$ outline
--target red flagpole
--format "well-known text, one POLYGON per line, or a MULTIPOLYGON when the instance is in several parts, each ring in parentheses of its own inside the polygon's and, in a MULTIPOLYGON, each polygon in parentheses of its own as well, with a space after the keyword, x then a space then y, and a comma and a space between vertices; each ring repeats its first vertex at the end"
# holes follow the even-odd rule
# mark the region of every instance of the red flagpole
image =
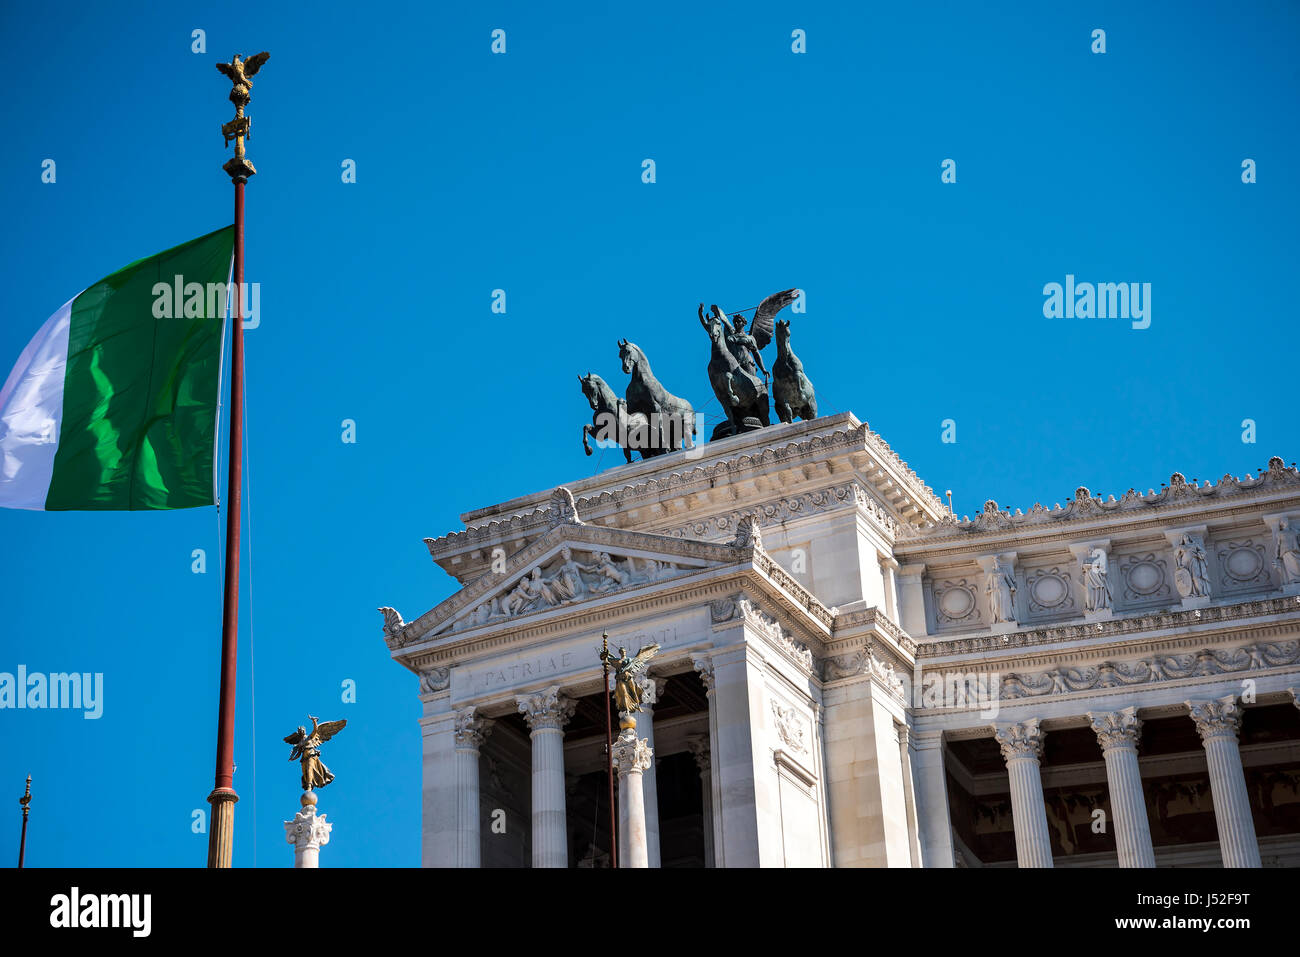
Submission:
POLYGON ((256 72, 269 56, 263 53, 239 63, 238 58, 220 68, 234 83, 229 99, 236 105, 236 119, 223 126, 223 134, 235 138, 235 156, 222 166, 234 184, 234 243, 230 409, 224 593, 219 703, 214 791, 207 798, 212 807, 207 867, 226 868, 232 867, 234 804, 239 800, 233 785, 234 761, 233 741, 235 718, 237 663, 244 393, 244 361, 242 311, 244 276, 244 195, 247 179, 257 171, 244 155, 244 141, 250 127, 243 111, 250 99, 251 81, 246 77, 256 72))
POLYGON ((612 759, 612 721, 609 688, 608 687, 607 633, 602 633, 602 651, 603 696, 605 700, 607 752, 607 768, 610 810, 611 867, 617 869, 618 865, 617 854, 617 828, 614 777, 612 759))

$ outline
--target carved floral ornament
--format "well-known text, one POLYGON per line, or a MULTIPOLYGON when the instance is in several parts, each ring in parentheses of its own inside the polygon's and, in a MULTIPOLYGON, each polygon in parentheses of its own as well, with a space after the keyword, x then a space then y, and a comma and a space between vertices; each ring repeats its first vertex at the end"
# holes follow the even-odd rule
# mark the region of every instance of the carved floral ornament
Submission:
POLYGON ((804 644, 796 639, 791 632, 783 628, 779 621, 756 604, 747 594, 741 592, 726 598, 710 602, 710 614, 713 625, 723 625, 735 622, 744 622, 768 639, 773 644, 787 653, 805 673, 811 674, 814 666, 813 652, 804 644))
POLYGON ((1030 526, 1085 519, 1093 519, 1173 505, 1204 503, 1262 490, 1300 486, 1300 471, 1294 466, 1286 466, 1280 457, 1274 456, 1257 476, 1241 478, 1226 475, 1216 483, 1207 481, 1202 486, 1188 481, 1182 473, 1174 473, 1165 487, 1158 492, 1150 490, 1144 495, 1131 488, 1118 501, 1113 494, 1104 501, 1084 487, 1077 488, 1073 497, 1064 508, 1058 503, 1052 509, 1036 503, 1027 513, 1004 511, 992 500, 987 501, 975 519, 958 519, 946 515, 933 524, 899 527, 899 538, 945 537, 957 534, 975 534, 1007 531, 1030 526))
POLYGON ((906 701, 905 683, 892 664, 876 656, 868 646, 847 654, 829 657, 823 661, 822 672, 824 680, 831 681, 864 675, 875 677, 892 694, 900 700, 906 701))
POLYGON ((1300 640, 1278 642, 1259 642, 1228 649, 1204 649, 1195 653, 1169 654, 1153 654, 1140 659, 1119 662, 1105 661, 1095 665, 1069 666, 1036 673, 1012 672, 1002 674, 1000 680, 1000 699, 1013 700, 1152 683, 1196 677, 1208 677, 1293 664, 1300 660, 1300 640))

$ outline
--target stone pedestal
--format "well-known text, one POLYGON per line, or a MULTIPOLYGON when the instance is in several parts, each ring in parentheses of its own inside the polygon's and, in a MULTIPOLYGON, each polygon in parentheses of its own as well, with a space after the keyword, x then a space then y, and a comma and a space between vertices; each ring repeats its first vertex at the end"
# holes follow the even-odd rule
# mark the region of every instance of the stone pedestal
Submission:
POLYGON ((1136 707, 1129 707, 1117 712, 1089 712, 1088 717, 1102 749, 1105 762, 1119 867, 1155 867, 1153 846, 1139 769, 1137 751, 1142 722, 1136 715, 1136 707))
POLYGON ((329 843, 332 827, 332 823, 326 821, 323 813, 318 814, 316 809, 317 797, 313 791, 305 791, 301 798, 302 809, 296 814, 294 820, 284 822, 286 842, 294 845, 294 868, 319 868, 319 847, 329 843))
POLYGON ((634 728, 623 728, 613 746, 613 761, 619 777, 620 844, 619 867, 649 868, 643 773, 652 763, 652 751, 643 739, 638 738, 634 728))
POLYGON ((557 685, 538 693, 517 696, 518 708, 531 728, 532 757, 532 867, 537 868, 567 868, 567 831, 563 739, 563 728, 575 710, 576 702, 561 694, 557 685))
POLYGON ((1037 718, 993 730, 1008 768, 1018 866, 1022 868, 1052 868, 1053 864, 1040 772, 1043 733, 1037 718))
POLYGON ((1241 759, 1237 735, 1240 727, 1241 713, 1235 695, 1231 694, 1218 699, 1186 702, 1205 748, 1223 864, 1227 867, 1261 867, 1261 861, 1241 759))

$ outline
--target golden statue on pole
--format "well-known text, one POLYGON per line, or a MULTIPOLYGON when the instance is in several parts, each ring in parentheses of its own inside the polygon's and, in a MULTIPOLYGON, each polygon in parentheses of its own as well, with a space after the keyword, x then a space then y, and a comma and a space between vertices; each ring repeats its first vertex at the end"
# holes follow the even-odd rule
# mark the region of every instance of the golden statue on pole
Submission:
POLYGON ((294 733, 284 738, 285 742, 294 746, 288 761, 300 760, 302 775, 302 787, 305 792, 328 785, 335 777, 323 763, 320 758, 320 744, 329 740, 345 726, 347 721, 343 719, 319 723, 317 717, 309 715, 313 728, 309 734, 304 727, 299 726, 294 733))
POLYGON ((240 174, 246 178, 256 173, 255 167, 245 157, 245 138, 251 138, 251 120, 243 113, 251 98, 252 77, 269 58, 269 53, 264 51, 241 60, 238 55, 233 55, 230 63, 217 62, 215 67, 233 83, 229 98, 236 108, 236 117, 221 126, 226 145, 235 139, 235 156, 222 167, 233 178, 240 174))
POLYGON ((635 656, 628 657, 625 648, 619 647, 617 655, 613 655, 603 648, 600 655, 602 661, 614 669, 615 687, 615 702, 620 714, 620 728, 635 728, 636 724, 633 715, 642 708, 642 690, 635 679, 645 671, 651 658, 657 654, 660 649, 660 644, 651 644, 640 649, 635 656))

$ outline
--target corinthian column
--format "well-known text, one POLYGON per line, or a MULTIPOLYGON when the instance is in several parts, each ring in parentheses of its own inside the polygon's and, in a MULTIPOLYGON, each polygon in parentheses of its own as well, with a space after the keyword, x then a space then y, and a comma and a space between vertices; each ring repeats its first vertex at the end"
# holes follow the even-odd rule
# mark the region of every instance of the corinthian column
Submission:
POLYGON ((1119 867, 1155 867, 1154 854, 1136 749, 1140 739, 1142 721, 1136 716, 1136 707, 1129 707, 1116 712, 1088 712, 1088 717, 1102 749, 1105 762, 1118 857, 1119 867))
POLYGON ((1233 693, 1217 699, 1186 702, 1203 742, 1206 754, 1222 860, 1224 867, 1262 867, 1241 760, 1237 735, 1240 727, 1241 710, 1233 693))
POLYGON ((994 729, 1009 775, 1018 866, 1024 868, 1051 868, 1053 863, 1040 775, 1043 734, 1036 717, 1020 723, 994 729))
MULTIPOLYGON (((646 835, 649 867, 656 868, 661 866, 658 804, 657 797, 656 763, 652 760, 642 776, 644 794, 646 835)), ((638 684, 642 693, 642 707, 636 714, 636 728, 653 754, 654 740, 653 709, 659 700, 667 679, 652 677, 648 675, 638 675, 635 680, 638 684)))
POLYGON ((709 735, 702 733, 694 733, 687 736, 688 746, 695 760, 700 775, 702 796, 702 828, 704 844, 705 867, 714 867, 713 830, 713 794, 709 735))
POLYGON ((620 813, 620 867, 637 868, 649 868, 645 809, 643 772, 652 764, 653 753, 644 740, 638 737, 634 729, 627 728, 621 732, 613 747, 613 761, 619 777, 620 791, 619 809, 620 813))
POLYGON ((319 847, 329 843, 333 823, 325 821, 325 814, 317 814, 317 795, 312 791, 307 791, 302 794, 300 801, 302 808, 296 815, 293 821, 284 822, 287 843, 294 845, 294 868, 319 868, 319 847))
POLYGON ((531 729, 532 753, 532 867, 537 868, 567 868, 567 832, 563 742, 563 728, 575 710, 576 702, 561 694, 559 686, 553 686, 536 694, 516 696, 518 707, 531 729))
POLYGON ((481 745, 489 733, 494 722, 476 715, 476 706, 468 706, 456 712, 454 729, 457 806, 457 868, 479 868, 481 863, 480 832, 479 760, 481 745))

